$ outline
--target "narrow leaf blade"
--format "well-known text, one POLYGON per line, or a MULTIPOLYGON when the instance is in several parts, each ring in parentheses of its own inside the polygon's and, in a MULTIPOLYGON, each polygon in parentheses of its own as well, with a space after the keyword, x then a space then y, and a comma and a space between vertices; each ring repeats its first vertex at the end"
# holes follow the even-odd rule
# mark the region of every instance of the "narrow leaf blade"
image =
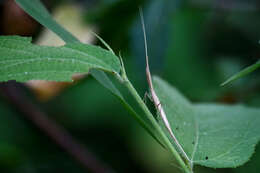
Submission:
POLYGON ((66 42, 78 42, 78 39, 71 34, 71 33, 66 30, 55 21, 44 6, 42 4, 40 1, 41 0, 16 0, 20 7, 36 20, 40 23, 47 28, 51 30, 55 33, 62 39, 66 42))
POLYGON ((90 71, 92 75, 96 80, 105 84, 104 87, 105 87, 110 90, 113 95, 119 99, 121 103, 128 111, 147 132, 162 146, 163 146, 162 142, 160 140, 157 136, 157 132, 154 129, 149 121, 147 121, 132 108, 123 97, 121 94, 105 74, 100 73, 98 72, 101 72, 94 69, 90 71), (101 80, 103 81, 100 81, 101 80))
POLYGON ((221 86, 227 85, 228 84, 236 80, 245 76, 259 68, 260 68, 260 60, 258 61, 254 64, 248 67, 234 75, 221 84, 221 86))

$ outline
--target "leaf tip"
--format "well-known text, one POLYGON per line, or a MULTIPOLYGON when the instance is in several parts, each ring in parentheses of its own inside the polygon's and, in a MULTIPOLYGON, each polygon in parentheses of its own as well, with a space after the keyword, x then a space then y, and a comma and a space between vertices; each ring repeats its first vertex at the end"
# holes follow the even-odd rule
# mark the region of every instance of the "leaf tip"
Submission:
POLYGON ((229 80, 227 80, 219 85, 221 86, 219 87, 223 87, 226 86, 229 82, 229 80))

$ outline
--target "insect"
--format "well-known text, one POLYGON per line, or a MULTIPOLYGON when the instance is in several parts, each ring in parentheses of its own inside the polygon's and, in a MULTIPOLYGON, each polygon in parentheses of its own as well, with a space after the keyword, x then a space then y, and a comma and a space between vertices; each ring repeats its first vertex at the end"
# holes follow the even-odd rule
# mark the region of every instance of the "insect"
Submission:
POLYGON ((171 128, 165 112, 157 95, 155 91, 152 83, 152 79, 149 66, 148 50, 147 46, 147 42, 145 26, 143 14, 142 8, 140 7, 139 6, 139 11, 141 19, 142 26, 144 39, 145 52, 146 66, 146 75, 149 88, 151 95, 152 100, 156 108, 159 113, 160 117, 161 117, 166 128, 172 138, 174 142, 185 159, 190 162, 190 160, 189 158, 182 147, 178 141, 171 128))

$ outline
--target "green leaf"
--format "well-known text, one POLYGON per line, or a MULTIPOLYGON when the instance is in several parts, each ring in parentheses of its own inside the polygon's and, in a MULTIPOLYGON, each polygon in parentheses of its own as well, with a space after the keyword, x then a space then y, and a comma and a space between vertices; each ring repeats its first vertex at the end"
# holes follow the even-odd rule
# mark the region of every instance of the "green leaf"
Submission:
POLYGON ((118 58, 110 52, 96 46, 83 44, 78 42, 74 43, 70 43, 60 47, 39 46, 31 44, 30 39, 16 36, 0 36, 0 81, 17 80, 15 81, 24 82, 30 80, 40 80, 63 81, 71 81, 71 76, 77 73, 88 73, 91 68, 99 69, 105 71, 113 73, 119 73, 121 66, 118 58))
MULTIPOLYGON (((73 43, 78 41, 79 40, 75 37, 69 32, 61 26, 54 20, 53 19, 49 13, 39 0, 16 0, 16 1, 20 7, 40 23, 44 26, 51 30, 67 43, 73 43)), ((132 107, 128 104, 119 91, 103 71, 91 70, 91 75, 102 85, 106 88, 114 95, 118 98, 119 98, 120 102, 124 105, 131 114, 148 132, 150 134, 160 143, 156 136, 156 133, 152 127, 151 129, 151 124, 145 120, 144 119, 143 117, 136 113, 132 107)), ((106 47, 110 47, 98 36, 97 36, 106 47)), ((114 51, 109 50, 112 52, 114 51)))
POLYGON ((259 144, 256 146, 255 153, 253 156, 253 157, 250 158, 250 162, 249 162, 244 165, 240 167, 235 169, 233 172, 236 173, 246 173, 244 172, 251 173, 255 173, 256 170, 260 170, 260 154, 259 149, 260 151, 260 146, 259 144))
MULTIPOLYGON (((40 23, 46 27, 51 30, 64 40, 65 42, 69 43, 74 42, 79 40, 72 35, 72 34, 67 31, 55 21, 53 19, 49 13, 39 0, 33 0, 35 1, 27 0, 16 0, 16 1, 20 6, 22 8, 30 15, 34 18, 40 23)), ((130 105, 124 99, 119 91, 114 85, 104 72, 95 70, 92 70, 91 73, 94 78, 120 100, 121 102, 133 116, 148 132, 150 134, 160 143, 158 139, 154 136, 156 136, 154 130, 150 127, 152 126, 141 117, 143 116, 138 115, 130 105)), ((107 47, 109 47, 100 37, 96 35, 107 47)))
MULTIPOLYGON (((78 41, 78 39, 60 25, 54 20, 50 14, 39 0, 33 0, 35 1, 27 0, 16 0, 16 1, 21 8, 30 15, 36 20, 44 26, 49 29, 55 33, 62 39, 67 43, 72 43, 76 41, 78 41)), ((119 97, 121 97, 121 95, 119 91, 118 90, 109 79, 104 72, 100 71, 95 71, 95 75, 93 75, 95 78, 98 77, 97 81, 111 92, 119 97)))
POLYGON ((220 85, 223 86, 236 80, 243 77, 259 68, 260 68, 260 60, 258 61, 254 64, 248 67, 234 75, 227 80, 223 83, 220 85))
MULTIPOLYGON (((155 90, 161 101, 161 103, 165 111, 173 131, 181 145, 191 161, 191 163, 214 168, 220 168, 237 167, 247 162, 254 152, 254 149, 260 138, 260 109, 251 108, 241 105, 236 105, 206 104, 192 104, 174 88, 164 81, 157 77, 153 78, 155 90)), ((161 123, 160 123, 163 127, 165 126, 161 123)), ((166 130, 165 133, 169 133, 166 130)))
MULTIPOLYGON (((49 29, 55 33, 62 39, 67 43, 71 43, 77 41, 78 41, 78 39, 60 25, 54 20, 46 9, 41 2, 42 1, 36 0, 32 1, 28 0, 16 0, 16 1, 21 8, 30 15, 36 20, 44 26, 49 29)), ((119 93, 120 93, 118 90, 109 79, 103 71, 96 71, 94 77, 99 76, 100 77, 96 80, 102 85, 114 94, 120 97, 121 95, 122 94, 117 95, 119 93), (104 77, 106 78, 101 78, 104 77)))

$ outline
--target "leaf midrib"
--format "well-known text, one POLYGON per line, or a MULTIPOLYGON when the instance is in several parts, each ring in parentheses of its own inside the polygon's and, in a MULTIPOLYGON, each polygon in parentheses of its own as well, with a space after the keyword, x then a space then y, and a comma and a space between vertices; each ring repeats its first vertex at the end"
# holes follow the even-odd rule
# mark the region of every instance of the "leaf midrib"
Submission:
POLYGON ((88 65, 92 65, 96 67, 92 67, 94 68, 98 67, 103 69, 104 68, 98 65, 86 62, 80 60, 72 59, 56 58, 51 58, 45 57, 47 58, 36 58, 27 60, 23 60, 23 62, 21 62, 17 63, 2 67, 0 67, 0 70, 8 69, 9 68, 20 65, 29 64, 34 62, 49 61, 73 61, 88 65))
MULTIPOLYGON (((0 69, 7 69, 14 66, 23 64, 27 64, 32 63, 38 61, 38 62, 46 60, 49 61, 60 61, 58 60, 67 61, 73 61, 88 65, 93 65, 93 63, 89 63, 82 60, 80 60, 76 58, 56 58, 45 56, 44 57, 36 58, 31 58, 31 57, 27 59, 23 58, 19 58, 11 61, 28 61, 26 62, 22 62, 3 67, 0 67, 0 69), (31 62, 28 62, 29 61, 31 62)), ((110 65, 112 64, 107 64, 102 61, 99 59, 89 54, 87 54, 84 52, 67 47, 61 47, 67 49, 69 49, 68 50, 76 52, 86 57, 87 58, 92 59, 96 61, 106 67, 112 69, 112 71, 116 72, 112 66, 110 65)), ((27 54, 34 55, 36 54, 32 53, 31 53, 27 51, 21 50, 17 50, 13 48, 9 48, 5 47, 3 48, 8 49, 14 51, 20 51, 27 54)), ((1 62, 0 63, 4 64, 6 61, 10 61, 9 60, 5 60, 1 62)), ((100 68, 103 69, 101 66, 94 64, 95 66, 100 68)))
POLYGON ((61 48, 63 48, 68 49, 74 52, 76 52, 84 56, 86 56, 93 59, 97 60, 99 63, 105 65, 103 66, 108 66, 112 69, 114 68, 110 66, 112 65, 111 64, 107 64, 103 62, 105 61, 101 61, 99 58, 95 57, 94 56, 81 51, 68 47, 65 46, 61 48))

